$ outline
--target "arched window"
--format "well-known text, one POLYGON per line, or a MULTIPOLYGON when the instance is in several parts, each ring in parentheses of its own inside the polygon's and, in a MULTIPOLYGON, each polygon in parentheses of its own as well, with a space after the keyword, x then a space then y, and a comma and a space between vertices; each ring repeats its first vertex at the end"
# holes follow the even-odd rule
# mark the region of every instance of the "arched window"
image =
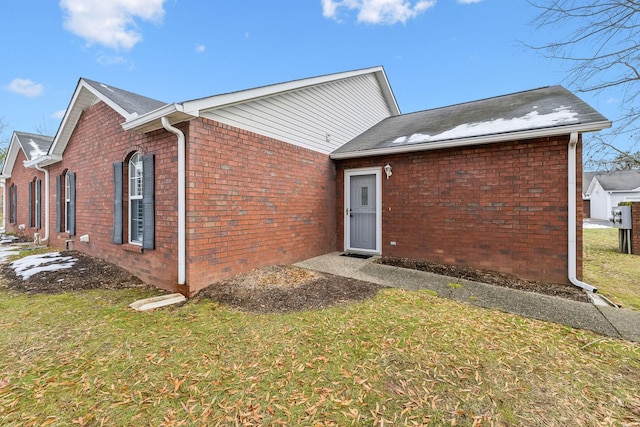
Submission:
POLYGON ((56 176, 56 232, 66 232, 70 235, 75 235, 75 178, 76 174, 66 169, 61 175, 56 176))
POLYGON ((128 225, 129 233, 129 243, 142 244, 143 240, 144 224, 143 197, 143 188, 144 184, 143 179, 144 174, 142 157, 138 151, 131 156, 128 165, 128 170, 129 180, 128 184, 129 214, 129 221, 128 225))
POLYGON ((143 249, 155 249, 155 188, 154 155, 144 155, 140 152, 133 152, 125 162, 117 162, 113 164, 114 204, 113 231, 113 242, 117 244, 123 244, 126 235, 128 244, 140 245, 143 249))
POLYGON ((29 227, 34 227, 37 229, 41 229, 41 180, 36 177, 29 183, 29 212, 28 223, 29 227))

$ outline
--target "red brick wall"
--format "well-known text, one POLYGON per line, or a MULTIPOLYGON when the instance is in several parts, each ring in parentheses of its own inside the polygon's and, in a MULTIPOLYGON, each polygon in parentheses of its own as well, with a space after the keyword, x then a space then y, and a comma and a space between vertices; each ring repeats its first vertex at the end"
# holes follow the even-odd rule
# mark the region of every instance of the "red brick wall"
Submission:
POLYGON ((631 240, 632 248, 632 253, 636 255, 640 255, 640 202, 635 202, 631 204, 632 216, 632 236, 631 240))
MULTIPOLYGON (((63 155, 63 161, 50 167, 50 192, 51 196, 50 245, 64 250, 66 239, 74 239, 73 248, 93 256, 102 258, 126 269, 150 284, 173 291, 177 282, 177 245, 176 241, 177 215, 177 145, 175 136, 163 130, 146 135, 123 131, 121 124, 125 120, 104 103, 99 103, 85 110, 81 117, 63 155), (112 244, 113 224, 113 162, 123 161, 131 152, 139 150, 146 154, 155 154, 156 220, 156 250, 131 251, 126 248, 139 249, 128 245, 112 244), (76 236, 55 231, 56 219, 56 177, 68 169, 76 174, 76 236), (79 242, 79 236, 89 234, 90 243, 79 242)), ((186 128, 186 124, 178 127, 186 128)))
POLYGON ((204 119, 190 121, 187 149, 188 186, 187 191, 187 275, 191 292, 196 291, 220 279, 258 267, 273 264, 286 264, 336 250, 335 215, 335 169, 328 156, 256 134, 204 119))
MULTIPOLYGON (((393 175, 387 180, 383 173, 382 214, 382 255, 414 258, 453 264, 460 264, 507 273, 512 273, 524 278, 566 283, 568 267, 567 157, 569 136, 453 149, 448 149, 339 161, 337 165, 337 220, 338 247, 342 249, 344 229, 344 169, 389 165, 393 166, 393 175), (398 246, 391 246, 389 241, 396 241, 398 246)), ((580 195, 581 183, 581 148, 578 144, 577 194, 578 230, 577 236, 578 276, 582 274, 582 204, 580 195)))
POLYGON ((6 181, 5 186, 7 198, 5 206, 4 218, 5 224, 5 229, 7 233, 33 238, 34 233, 44 233, 45 215, 45 186, 44 173, 32 168, 28 169, 23 167, 23 163, 26 159, 24 152, 20 149, 16 158, 13 170, 11 172, 11 178, 6 181), (35 177, 42 181, 41 194, 41 221, 42 229, 36 229, 34 221, 34 227, 29 227, 29 186, 35 177), (17 189, 17 211, 16 224, 14 225, 9 222, 10 203, 9 190, 12 184, 15 184, 17 189), (18 230, 21 224, 25 224, 25 230, 18 230))

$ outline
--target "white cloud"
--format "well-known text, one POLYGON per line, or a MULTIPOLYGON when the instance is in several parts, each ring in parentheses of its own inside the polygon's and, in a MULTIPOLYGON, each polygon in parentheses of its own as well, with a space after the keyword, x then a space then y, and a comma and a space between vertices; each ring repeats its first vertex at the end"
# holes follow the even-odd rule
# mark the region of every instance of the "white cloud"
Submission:
POLYGON ((15 93, 29 97, 36 97, 42 94, 44 87, 41 83, 36 83, 29 79, 16 78, 4 88, 15 93))
POLYGON ((107 66, 118 65, 126 63, 126 61, 124 57, 117 55, 110 55, 103 52, 99 52, 96 56, 96 60, 99 64, 107 66))
POLYGON ((206 51, 206 46, 202 44, 197 44, 195 49, 197 53, 202 53, 206 51))
POLYGON ((61 119, 63 118, 66 112, 66 110, 59 110, 55 112, 51 115, 51 118, 60 120, 61 119))
POLYGON ((71 32, 85 39, 89 45, 98 44, 111 48, 129 50, 143 39, 136 25, 136 18, 146 21, 161 22, 164 15, 163 4, 165 0, 60 0, 60 6, 65 13, 64 22, 64 27, 71 32))
POLYGON ((322 0, 323 16, 329 18, 338 20, 339 9, 356 10, 358 14, 357 17, 358 22, 374 24, 395 24, 399 22, 404 23, 409 19, 413 18, 436 5, 436 0, 421 0, 413 2, 406 0, 322 0))

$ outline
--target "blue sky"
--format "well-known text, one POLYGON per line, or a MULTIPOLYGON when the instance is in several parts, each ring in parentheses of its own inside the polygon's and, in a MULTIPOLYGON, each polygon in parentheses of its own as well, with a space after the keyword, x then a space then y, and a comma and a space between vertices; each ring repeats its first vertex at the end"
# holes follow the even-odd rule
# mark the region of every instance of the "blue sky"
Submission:
MULTIPOLYGON (((530 22, 538 12, 524 0, 272 0, 268 1, 246 0, 80 0, 42 1, 25 0, 4 3, 0 20, 0 57, 0 116, 7 127, 0 138, 5 141, 13 130, 30 132, 45 131, 53 134, 81 76, 166 102, 176 102, 296 79, 380 65, 384 66, 401 111, 406 113, 562 83, 568 71, 565 64, 549 60, 523 46, 522 42, 536 44, 551 40, 548 34, 536 33, 530 22)), ((618 94, 608 93, 578 95, 612 121, 618 114, 618 94)))

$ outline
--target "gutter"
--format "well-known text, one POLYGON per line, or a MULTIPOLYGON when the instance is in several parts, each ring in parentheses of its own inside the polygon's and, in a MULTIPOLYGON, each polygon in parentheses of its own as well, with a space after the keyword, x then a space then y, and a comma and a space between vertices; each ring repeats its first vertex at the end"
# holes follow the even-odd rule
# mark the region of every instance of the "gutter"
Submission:
POLYGON ((611 122, 604 121, 587 124, 580 124, 549 128, 480 136, 453 140, 448 140, 399 146, 349 152, 335 152, 330 154, 330 158, 336 160, 394 154, 450 148, 487 144, 500 142, 556 136, 561 132, 573 133, 582 132, 598 131, 611 126, 611 122))
POLYGON ((6 216, 7 211, 6 206, 6 177, 4 176, 0 176, 0 185, 2 188, 3 199, 2 200, 2 222, 0 225, 0 231, 4 232, 6 228, 6 216))
POLYGON ((40 244, 48 241, 49 237, 49 230, 50 208, 50 204, 49 181, 49 172, 47 169, 43 169, 37 162, 34 166, 39 171, 44 172, 45 178, 45 238, 38 237, 38 243, 40 244))
POLYGON ((28 168, 35 167, 40 171, 39 166, 48 166, 55 163, 62 161, 62 156, 58 155, 46 155, 37 158, 30 161, 23 161, 23 165, 28 168))
POLYGON ((184 133, 170 124, 166 116, 160 117, 163 128, 176 135, 178 139, 178 285, 185 285, 186 281, 186 208, 185 185, 185 138, 184 133))
POLYGON ((577 201, 576 192, 577 192, 576 177, 577 170, 576 159, 578 136, 578 132, 571 132, 568 146, 568 278, 572 284, 589 292, 597 293, 597 288, 577 279, 577 209, 576 205, 577 201))

